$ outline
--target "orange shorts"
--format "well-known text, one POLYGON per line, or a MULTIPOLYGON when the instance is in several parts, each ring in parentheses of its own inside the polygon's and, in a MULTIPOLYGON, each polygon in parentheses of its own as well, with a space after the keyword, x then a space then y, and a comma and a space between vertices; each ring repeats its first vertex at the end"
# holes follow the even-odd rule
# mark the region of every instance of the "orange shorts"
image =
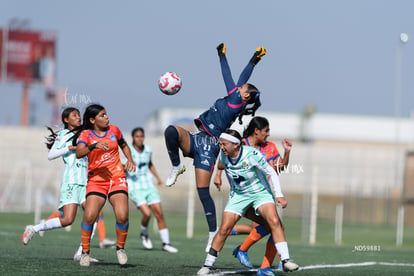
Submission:
POLYGON ((110 194, 116 192, 124 192, 128 195, 128 186, 126 180, 126 178, 115 178, 117 179, 113 179, 108 182, 102 181, 103 182, 93 181, 88 181, 86 187, 86 197, 91 193, 97 194, 101 194, 106 197, 110 194))

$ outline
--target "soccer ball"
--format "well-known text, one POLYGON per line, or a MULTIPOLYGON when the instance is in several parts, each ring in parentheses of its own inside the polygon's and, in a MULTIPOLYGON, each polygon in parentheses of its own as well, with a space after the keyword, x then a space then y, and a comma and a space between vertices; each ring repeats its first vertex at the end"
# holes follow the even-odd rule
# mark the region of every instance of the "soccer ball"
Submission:
POLYGON ((164 94, 169 95, 173 95, 179 92, 181 88, 182 84, 182 81, 180 77, 174 72, 167 72, 163 74, 162 74, 158 82, 159 88, 164 94))

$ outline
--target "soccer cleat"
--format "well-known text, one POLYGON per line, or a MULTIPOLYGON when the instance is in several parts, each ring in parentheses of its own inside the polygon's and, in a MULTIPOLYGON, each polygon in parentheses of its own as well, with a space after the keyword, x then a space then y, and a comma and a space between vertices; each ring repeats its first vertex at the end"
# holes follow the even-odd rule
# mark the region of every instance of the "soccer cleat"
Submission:
POLYGON ((197 273, 197 275, 208 275, 210 273, 211 269, 211 267, 203 266, 197 273))
POLYGON ((276 275, 270 267, 265 267, 267 268, 259 268, 257 272, 257 275, 260 276, 274 276, 276 275))
POLYGON ((170 253, 177 253, 178 251, 178 249, 174 247, 169 244, 163 244, 162 250, 166 251, 170 253))
POLYGON ((147 249, 151 250, 153 247, 152 243, 148 236, 148 235, 141 234, 141 238, 143 246, 147 249))
POLYGON ((122 265, 126 264, 128 260, 126 253, 124 249, 119 249, 116 251, 119 264, 122 265))
MULTIPOLYGON (((82 252, 78 254, 78 253, 79 252, 75 253, 73 260, 75 261, 79 261, 81 260, 82 252)), ((99 260, 95 258, 89 256, 89 261, 92 262, 99 262, 99 260)))
POLYGON ((27 245, 29 242, 33 237, 36 232, 35 231, 33 225, 27 225, 24 232, 21 237, 21 239, 24 245, 27 245))
POLYGON ((258 47, 253 55, 250 61, 253 65, 256 65, 266 53, 266 49, 263 47, 258 47))
POLYGON ((285 259, 287 260, 282 260, 283 271, 286 272, 288 272, 295 271, 299 269, 299 266, 295 263, 290 260, 291 259, 285 259))
POLYGON ((173 167, 166 181, 166 186, 169 187, 175 184, 176 181, 178 176, 184 173, 186 169, 181 163, 180 166, 176 167, 173 167))
POLYGON ((219 44, 216 48, 218 52, 219 57, 221 57, 225 56, 226 52, 226 45, 224 43, 220 43, 222 44, 219 44))
POLYGON ((263 57, 267 52, 265 48, 263 47, 257 47, 256 50, 255 55, 259 58, 263 57))
POLYGON ((115 246, 116 242, 105 238, 104 240, 99 243, 100 248, 106 248, 115 246))
POLYGON ((240 245, 233 250, 233 256, 239 260, 242 265, 248 268, 253 268, 253 266, 250 261, 248 255, 246 251, 244 251, 240 250, 240 245))
MULTIPOLYGON (((40 231, 38 232, 40 236, 41 237, 43 238, 45 233, 45 231, 40 231)), ((40 224, 45 222, 45 221, 43 218, 41 221, 40 219, 40 224)))
POLYGON ((81 253, 80 262, 80 266, 87 267, 91 266, 90 265, 90 257, 88 253, 83 252, 81 253))

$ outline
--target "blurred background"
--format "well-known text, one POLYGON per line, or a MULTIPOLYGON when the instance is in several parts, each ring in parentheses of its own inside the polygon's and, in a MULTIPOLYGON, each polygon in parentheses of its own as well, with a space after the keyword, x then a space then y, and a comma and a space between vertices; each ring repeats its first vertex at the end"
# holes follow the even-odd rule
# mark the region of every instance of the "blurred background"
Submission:
MULTIPOLYGON (((122 1, 73 1, 69 2, 16 0, 0 2, 0 91, 2 98, 0 109, 0 174, 2 178, 0 193, 0 212, 35 212, 40 220, 40 213, 54 210, 58 203, 60 179, 63 165, 60 161, 48 161, 44 138, 48 133, 45 126, 61 129, 60 113, 65 107, 74 106, 83 111, 89 103, 100 103, 106 107, 111 123, 120 127, 129 142, 132 128, 143 125, 147 131, 146 143, 154 148, 153 160, 164 181, 171 169, 162 134, 168 124, 178 124, 193 130, 192 120, 226 93, 221 74, 215 47, 223 41, 227 44, 227 55, 235 81, 257 46, 266 46, 268 53, 258 65, 249 81, 262 91, 262 106, 256 114, 270 119, 271 140, 283 151, 280 141, 285 137, 293 142, 289 169, 281 176, 283 190, 290 204, 282 216, 302 220, 302 238, 313 243, 317 221, 325 220, 335 224, 335 242, 341 244, 341 223, 368 225, 394 225, 396 230, 396 246, 404 243, 404 229, 414 226, 414 160, 414 81, 411 76, 414 70, 414 44, 410 37, 414 32, 411 12, 414 8, 414 1, 404 1, 266 1, 255 3, 248 1, 122 1), (157 80, 165 71, 175 71, 183 78, 183 88, 175 96, 167 96, 158 91, 157 80)), ((171 212, 187 213, 191 205, 198 214, 202 209, 194 191, 194 174, 190 168, 172 188, 160 187, 164 209, 171 212)), ((219 211, 225 207, 227 191, 217 192, 212 184, 211 189, 219 211)), ((233 127, 241 131, 251 118, 245 116, 243 126, 236 122, 233 127)), ((185 159, 188 169, 192 160, 185 159)))

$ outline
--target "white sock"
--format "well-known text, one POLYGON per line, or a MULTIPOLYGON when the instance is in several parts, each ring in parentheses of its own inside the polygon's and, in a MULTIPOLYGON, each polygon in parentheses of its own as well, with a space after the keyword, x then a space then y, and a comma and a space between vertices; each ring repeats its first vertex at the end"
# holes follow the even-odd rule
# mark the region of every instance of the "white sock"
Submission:
POLYGON ((286 241, 284 242, 275 243, 276 248, 280 256, 280 258, 282 261, 290 258, 287 242, 286 241))
POLYGON ((207 255, 207 256, 205 260, 204 266, 211 267, 213 266, 217 258, 218 257, 208 254, 207 255))
POLYGON ((213 232, 209 232, 209 240, 213 240, 214 237, 218 231, 218 229, 215 229, 217 230, 213 232))
POLYGON ((144 226, 141 224, 141 234, 148 236, 148 227, 144 226))
POLYGON ((180 170, 183 166, 183 164, 181 163, 177 166, 173 166, 173 169, 180 170))
POLYGON ((92 240, 96 232, 97 226, 97 222, 95 222, 93 226, 93 228, 90 240, 92 240))
POLYGON ((82 249, 82 243, 80 243, 80 244, 77 251, 76 251, 75 255, 81 255, 83 247, 82 249))
POLYGON ((37 232, 42 231, 46 231, 58 228, 62 228, 62 225, 59 218, 52 218, 52 219, 44 221, 44 222, 38 224, 33 227, 36 233, 37 232))
POLYGON ((169 236, 169 232, 167 228, 164 228, 166 229, 159 230, 160 237, 163 244, 169 244, 170 242, 169 236))

